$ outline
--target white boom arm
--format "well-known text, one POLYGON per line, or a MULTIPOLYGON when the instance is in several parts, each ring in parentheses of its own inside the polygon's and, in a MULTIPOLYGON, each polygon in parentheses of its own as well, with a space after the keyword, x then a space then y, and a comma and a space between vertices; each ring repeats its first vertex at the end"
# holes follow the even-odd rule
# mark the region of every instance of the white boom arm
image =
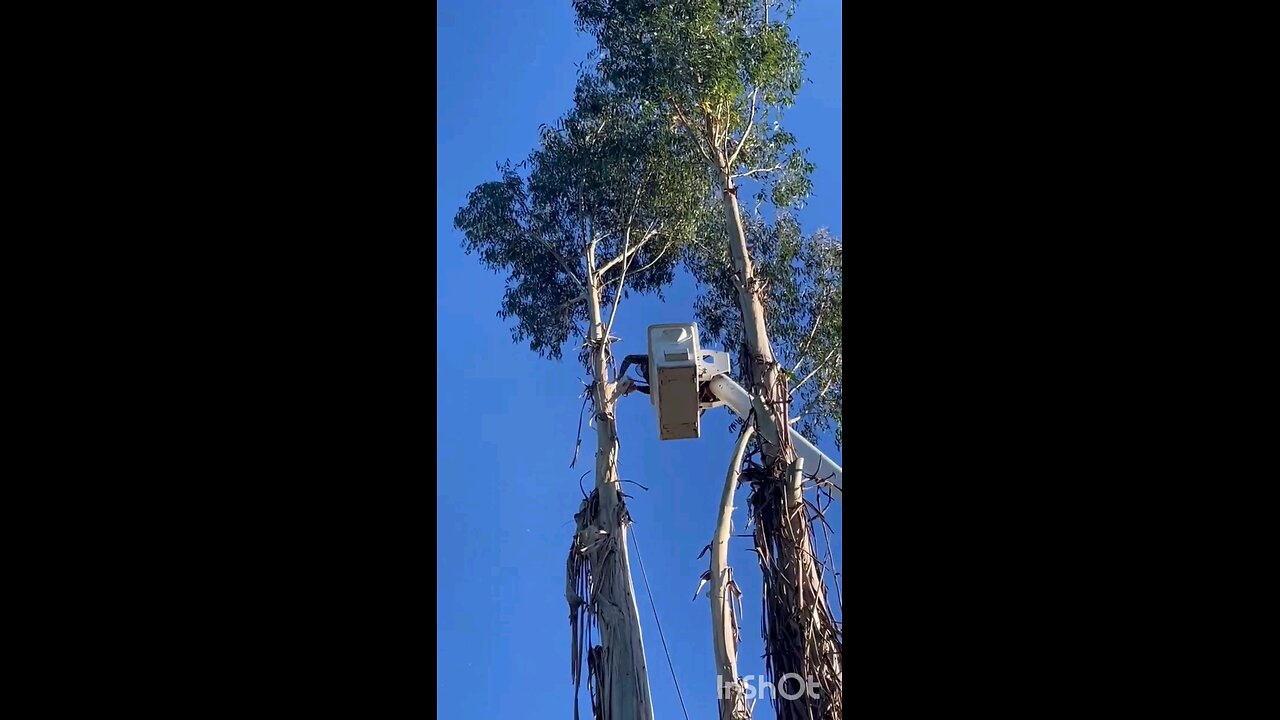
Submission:
MULTIPOLYGON (((651 402, 657 411, 660 440, 696 439, 700 436, 700 411, 723 404, 728 405, 734 413, 746 420, 752 409, 752 399, 749 393, 729 377, 730 363, 729 353, 701 348, 696 323, 669 323, 648 326, 647 376, 651 402), (704 402, 699 389, 705 384, 716 398, 716 402, 704 402)), ((830 483, 832 497, 842 500, 842 472, 840 467, 794 429, 789 427, 789 436, 807 473, 830 483)))
MULTIPOLYGON (((800 434, 793 428, 788 428, 790 437, 798 456, 803 458, 805 471, 822 479, 829 479, 831 494, 836 499, 842 501, 842 468, 800 434)), ((723 400, 728 407, 741 418, 746 419, 752 408, 751 398, 748 392, 727 375, 722 374, 714 377, 708 384, 709 389, 718 399, 723 400)))

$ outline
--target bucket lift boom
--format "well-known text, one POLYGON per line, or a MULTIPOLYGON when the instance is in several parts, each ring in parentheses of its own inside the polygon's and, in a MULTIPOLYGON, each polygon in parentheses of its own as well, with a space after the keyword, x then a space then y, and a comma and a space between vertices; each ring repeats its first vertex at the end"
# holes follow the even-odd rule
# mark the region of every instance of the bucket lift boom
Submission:
MULTIPOLYGON (((644 358, 651 402, 657 411, 660 440, 691 439, 700 437, 700 417, 703 410, 724 405, 741 418, 749 417, 753 404, 752 396, 729 376, 730 362, 728 352, 702 349, 699 344, 696 323, 654 324, 648 328, 648 355, 644 358)), ((798 456, 803 459, 805 471, 829 483, 833 498, 842 499, 842 468, 793 428, 788 428, 789 436, 798 456)))

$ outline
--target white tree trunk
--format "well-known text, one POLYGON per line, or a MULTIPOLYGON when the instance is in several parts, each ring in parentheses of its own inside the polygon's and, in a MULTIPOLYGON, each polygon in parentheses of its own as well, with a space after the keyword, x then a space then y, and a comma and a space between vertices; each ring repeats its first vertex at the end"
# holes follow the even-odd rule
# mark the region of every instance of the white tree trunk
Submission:
POLYGON ((589 612, 594 612, 601 639, 598 660, 594 662, 597 684, 598 720, 650 720, 654 718, 637 604, 632 586, 627 539, 628 518, 621 491, 617 468, 618 447, 615 410, 618 384, 608 381, 608 339, 604 335, 600 304, 600 290, 591 267, 589 271, 588 299, 591 323, 589 335, 597 443, 595 475, 598 503, 584 502, 579 517, 579 527, 575 551, 585 554, 589 576, 589 612))
POLYGON ((841 719, 842 649, 827 600, 827 592, 815 565, 811 530, 800 487, 801 474, 789 472, 795 455, 787 433, 787 394, 783 378, 769 341, 760 285, 754 276, 736 190, 727 169, 722 166, 720 175, 730 251, 735 268, 749 361, 751 392, 764 400, 768 417, 757 417, 764 440, 764 464, 769 476, 789 485, 777 500, 766 498, 770 505, 767 511, 780 515, 776 557, 771 557, 772 549, 759 547, 763 569, 765 563, 784 575, 781 582, 766 582, 767 592, 775 594, 775 603, 766 598, 766 606, 775 608, 784 627, 778 629, 792 640, 791 647, 765 647, 773 665, 775 682, 790 672, 822 682, 824 696, 815 702, 803 695, 792 702, 780 696, 775 700, 779 718, 810 718, 816 710, 824 720, 841 719))
POLYGON ((748 720, 751 716, 746 703, 744 686, 739 682, 737 655, 739 640, 731 593, 736 591, 736 586, 732 586, 732 572, 728 562, 728 546, 731 535, 733 500, 738 481, 738 470, 742 462, 746 446, 753 433, 753 428, 747 425, 739 439, 727 474, 711 548, 709 597, 711 609, 720 720, 748 720))

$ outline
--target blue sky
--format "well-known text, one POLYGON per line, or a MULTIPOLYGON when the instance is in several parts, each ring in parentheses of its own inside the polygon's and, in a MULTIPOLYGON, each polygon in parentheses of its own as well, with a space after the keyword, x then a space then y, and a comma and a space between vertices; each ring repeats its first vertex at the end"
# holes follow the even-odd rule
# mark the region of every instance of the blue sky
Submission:
MULTIPOLYGON (((586 434, 578 467, 570 470, 585 374, 572 347, 559 362, 540 359, 524 345, 513 344, 507 324, 496 317, 504 280, 465 255, 451 220, 473 186, 496 177, 495 162, 521 159, 536 146, 538 123, 550 123, 570 108, 576 62, 582 61, 593 43, 576 33, 569 0, 443 0, 438 4, 437 109, 437 334, 438 656, 437 707, 442 717, 462 720, 508 718, 563 720, 571 712, 570 635, 564 592, 566 559, 582 473, 592 467, 593 438, 586 434)), ((632 395, 619 402, 620 475, 650 489, 627 485, 635 535, 689 717, 716 717, 709 606, 704 594, 690 600, 708 560, 696 558, 710 538, 732 443, 727 409, 707 412, 701 439, 661 442, 647 396, 632 395)), ((814 196, 799 216, 807 231, 825 226, 842 238, 841 192, 842 56, 840 3, 830 0, 801 1, 793 26, 802 48, 811 53, 806 72, 810 80, 785 120, 815 162, 814 196)), ((636 297, 621 305, 615 326, 615 354, 644 353, 646 325, 693 320, 694 287, 682 276, 664 302, 636 297)), ((683 718, 634 547, 631 555, 657 719, 683 718)), ((729 557, 745 595, 740 673, 762 674, 759 570, 746 538, 734 540, 729 557)), ((814 441, 843 465, 829 437, 814 441)), ((735 514, 735 531, 742 531, 745 516, 735 514)), ((831 521, 840 530, 839 509, 831 521)))

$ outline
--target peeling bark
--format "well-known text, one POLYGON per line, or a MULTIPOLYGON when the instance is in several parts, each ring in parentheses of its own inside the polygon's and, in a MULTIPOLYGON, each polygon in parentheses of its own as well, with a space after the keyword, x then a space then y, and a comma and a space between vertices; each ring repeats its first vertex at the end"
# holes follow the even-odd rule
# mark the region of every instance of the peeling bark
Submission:
POLYGON ((826 589, 815 562, 813 533, 801 494, 799 475, 791 472, 795 455, 787 430, 788 395, 786 381, 769 342, 761 289, 753 273, 736 189, 726 163, 721 163, 720 178, 730 253, 733 260, 748 356, 746 371, 752 393, 763 401, 764 413, 756 418, 763 441, 764 471, 753 478, 750 502, 756 526, 755 541, 764 581, 764 618, 762 623, 767 655, 766 666, 773 682, 791 673, 820 682, 817 699, 804 694, 792 701, 778 695, 775 701, 779 720, 842 719, 842 639, 829 606, 826 589))
MULTIPOLYGON (((584 644, 590 641, 592 624, 599 629, 601 645, 590 648, 593 704, 596 720, 654 720, 637 604, 631 580, 626 533, 630 520, 621 491, 617 468, 618 447, 615 408, 619 393, 618 383, 608 381, 609 343, 602 320, 598 275, 591 266, 587 292, 591 325, 588 338, 594 382, 591 389, 597 439, 595 489, 576 514, 577 530, 569 561, 567 594, 574 637, 574 686, 580 683, 580 659, 584 644)), ((589 253, 589 266, 595 263, 589 253)))

